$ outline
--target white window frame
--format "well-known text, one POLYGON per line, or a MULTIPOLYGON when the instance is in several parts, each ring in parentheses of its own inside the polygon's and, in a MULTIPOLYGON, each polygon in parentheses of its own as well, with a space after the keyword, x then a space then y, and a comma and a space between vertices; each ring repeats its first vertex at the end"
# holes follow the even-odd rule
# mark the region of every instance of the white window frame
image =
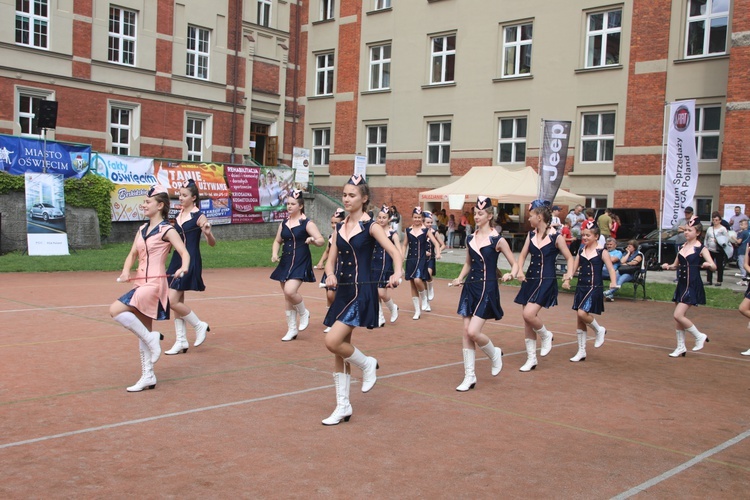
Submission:
POLYGON ((335 4, 334 0, 320 0, 320 21, 330 20, 334 18, 334 10, 335 4))
POLYGON ((111 146, 109 149, 112 154, 123 154, 133 156, 139 155, 139 146, 137 141, 140 135, 140 104, 113 100, 108 102, 108 129, 110 133, 111 146), (128 148, 128 152, 124 153, 115 151, 115 148, 120 148, 123 143, 116 141, 112 134, 113 127, 119 130, 127 130, 127 135, 128 143, 123 145, 128 148), (129 112, 130 123, 126 126, 112 122, 112 114, 113 110, 121 110, 129 112))
POLYGON ((600 163, 610 163, 614 161, 614 150, 616 126, 616 113, 613 111, 602 111, 598 112, 591 112, 583 113, 581 117, 581 147, 580 162, 585 164, 600 163), (584 160, 584 155, 585 151, 584 144, 588 142, 596 142, 597 149, 596 156, 596 160, 584 160), (597 133, 585 135, 586 116, 597 116, 597 133), (603 116, 613 114, 613 130, 611 134, 602 132, 603 124, 603 116), (611 158, 606 158, 606 144, 611 141, 611 158))
POLYGON ((387 147, 387 124, 380 124, 378 125, 368 125, 366 128, 366 138, 367 164, 375 166, 384 166, 386 161, 387 147), (372 131, 375 135, 375 140, 371 141, 372 131), (374 161, 370 160, 374 157, 374 161))
POLYGON ((130 66, 136 66, 137 21, 138 17, 136 11, 119 7, 110 6, 108 22, 108 62, 130 66), (112 16, 117 12, 119 19, 115 21, 112 16))
POLYGON ((184 130, 185 132, 186 156, 187 161, 192 161, 201 162, 209 160, 205 153, 209 151, 211 142, 211 116, 194 113, 186 113, 185 126, 184 130), (202 123, 202 131, 196 132, 193 124, 202 123), (195 140, 200 140, 200 148, 196 148, 195 140))
POLYGON ((713 0, 707 0, 705 4, 706 10, 701 14, 690 16, 691 6, 696 0, 688 0, 687 5, 685 40, 685 58, 696 58, 726 54, 727 48, 727 38, 729 31, 729 13, 730 1, 727 0, 727 11, 713 12, 713 0), (722 18, 726 21, 722 24, 717 24, 717 27, 725 26, 724 50, 713 52, 707 52, 710 48, 711 28, 713 23, 717 21, 721 22, 722 18), (701 53, 689 54, 690 45, 689 41, 691 24, 702 24, 704 30, 702 48, 701 53), (705 29, 708 25, 709 29, 705 29))
POLYGON ((331 136, 331 127, 312 128, 312 165, 315 167, 328 167, 330 162, 331 136))
POLYGON ((50 21, 49 12, 50 6, 48 0, 28 0, 28 11, 20 10, 15 10, 15 43, 18 45, 47 50, 49 47, 49 31, 50 21), (25 29, 20 29, 17 25, 19 21, 26 23, 25 29), (22 41, 25 33, 28 42, 22 41))
POLYGON ((209 80, 210 42, 210 30, 194 25, 188 25, 187 29, 186 62, 186 76, 193 78, 204 80, 209 80))
POLYGON ((515 117, 500 117, 498 123, 498 145, 497 158, 498 164, 523 163, 525 164, 527 147, 528 125, 528 118, 525 116, 519 116, 515 117), (503 145, 511 145, 511 161, 502 161, 501 150, 503 145), (503 122, 512 121, 512 137, 502 137, 503 127, 503 122), (519 124, 519 120, 524 120, 525 135, 521 136, 518 135, 519 124), (523 158, 519 158, 519 145, 523 145, 523 158))
POLYGON ((695 131, 696 151, 699 161, 719 161, 719 152, 721 141, 721 114, 722 108, 718 105, 706 105, 704 106, 696 106, 695 111, 695 131), (707 109, 718 110, 719 114, 719 129, 705 129, 705 113, 707 109), (709 138, 716 140, 716 158, 704 158, 705 140, 709 138))
POLYGON ((392 45, 388 43, 370 47, 370 55, 369 90, 385 90, 390 89, 391 57, 392 45))
POLYGON ((257 24, 266 27, 270 27, 272 10, 272 0, 257 0, 257 24))
POLYGON ((37 100, 55 100, 55 93, 49 90, 24 87, 16 87, 14 99, 15 116, 15 127, 18 127, 18 135, 23 137, 38 138, 42 138, 43 133, 40 128, 38 134, 33 133, 34 113, 34 102, 37 100), (29 97, 30 110, 21 109, 21 97, 29 97), (21 124, 21 119, 28 120, 28 125, 31 130, 30 132, 24 131, 21 124))
POLYGON ((375 10, 382 10, 386 9, 391 8, 391 0, 375 0, 375 10))
POLYGON ((614 9, 607 11, 591 12, 587 14, 586 25, 586 40, 585 63, 585 68, 597 68, 620 65, 622 46, 622 19, 623 9, 614 9), (612 38, 615 34, 619 36, 617 62, 607 62, 607 50, 612 38), (601 36, 601 43, 598 61, 593 60, 594 56, 593 51, 592 40, 601 36), (602 29, 591 29, 592 16, 598 16, 602 14, 602 29), (619 26, 615 27, 608 27, 611 14, 619 14, 619 26))
POLYGON ((452 127, 452 122, 448 120, 446 121, 440 121, 428 122, 427 127, 427 155, 426 164, 431 166, 450 165, 450 154, 452 127), (431 161, 436 154, 436 161, 431 161), (433 137, 433 132, 437 132, 437 135, 433 137))
POLYGON ((599 208, 603 209, 608 207, 608 197, 604 195, 585 195, 585 202, 584 207, 596 209, 599 208))
POLYGON ((315 90, 314 96, 329 96, 333 95, 334 82, 335 56, 333 52, 316 54, 316 67, 315 90), (322 92, 321 87, 323 87, 322 92))
POLYGON ((132 109, 118 106, 110 106, 109 119, 109 127, 111 139, 110 153, 120 155, 130 155, 132 148, 132 134, 131 134, 133 119, 133 114, 132 109), (123 123, 122 116, 127 116, 127 123, 123 123), (122 142, 123 134, 126 140, 122 142), (117 136, 115 138, 115 131, 117 136))
POLYGON ((514 78, 531 74, 531 67, 533 28, 533 23, 529 22, 505 26, 503 30, 503 58, 501 70, 501 78, 514 78), (529 60, 528 67, 528 71, 522 72, 521 62, 522 58, 522 53, 527 46, 527 55, 529 60), (512 72, 508 72, 509 60, 509 53, 513 53, 512 72), (524 39, 525 34, 528 34, 528 38, 524 39), (511 33, 515 28, 515 35, 511 33), (508 40, 510 36, 513 40, 508 40))
POLYGON ((430 83, 433 84, 455 83, 455 64, 457 35, 453 33, 449 34, 439 35, 430 37, 431 56, 430 71, 430 83), (449 43, 452 38, 454 48, 449 48, 449 43), (449 70, 453 76, 449 78, 449 70))

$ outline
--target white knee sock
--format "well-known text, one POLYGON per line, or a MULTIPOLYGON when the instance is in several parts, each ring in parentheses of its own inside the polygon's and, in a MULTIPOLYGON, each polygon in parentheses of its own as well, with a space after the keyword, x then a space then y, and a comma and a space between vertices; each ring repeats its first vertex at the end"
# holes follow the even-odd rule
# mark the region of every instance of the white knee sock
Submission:
POLYGON ((200 321, 196 314, 195 313, 191 311, 189 314, 183 317, 183 320, 195 328, 199 325, 200 321))
POLYGON ((595 332, 596 332, 601 328, 600 326, 595 319, 592 322, 587 325, 588 326, 595 332))

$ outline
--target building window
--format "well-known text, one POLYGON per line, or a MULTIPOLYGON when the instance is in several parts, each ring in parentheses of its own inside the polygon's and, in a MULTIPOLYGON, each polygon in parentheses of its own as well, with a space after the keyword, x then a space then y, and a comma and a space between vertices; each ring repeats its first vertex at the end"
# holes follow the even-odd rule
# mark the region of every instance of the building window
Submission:
POLYGON ((334 18, 334 0, 320 0, 320 20, 329 20, 334 18))
POLYGON ((503 62, 503 77, 513 77, 523 75, 530 74, 531 57, 532 47, 532 23, 505 27, 504 31, 503 62))
POLYGON ((728 26, 729 0, 689 0, 688 6, 686 52, 686 57, 698 57, 726 53, 728 26))
POLYGON ((313 166, 328 166, 330 155, 330 143, 331 133, 330 128, 313 129, 313 166))
POLYGON ((377 10, 381 10, 386 9, 391 7, 391 0, 376 0, 375 3, 375 9, 377 10))
POLYGON ((603 209, 608 206, 607 196, 593 195, 595 196, 585 196, 585 207, 595 209, 599 208, 603 209))
POLYGON ((333 95, 334 60, 334 53, 328 53, 326 54, 321 54, 317 56, 316 71, 316 83, 315 96, 333 95))
POLYGON ((499 135, 498 158, 499 163, 525 163, 527 127, 527 118, 509 118, 507 119, 500 119, 499 135))
POLYGON ((20 134, 23 136, 41 136, 42 132, 34 118, 35 116, 35 110, 38 110, 39 103, 45 99, 44 97, 36 95, 24 94, 19 94, 18 121, 20 128, 20 134))
POLYGON ((391 44, 376 46, 370 48, 370 90, 381 90, 390 88, 391 44))
POLYGON ((16 0, 15 37, 15 42, 20 45, 44 49, 48 49, 48 27, 49 23, 48 4, 48 0, 16 0))
POLYGON ((428 152, 428 158, 427 163, 433 165, 450 164, 450 158, 451 122, 434 122, 428 124, 428 138, 427 142, 428 152))
POLYGON ((257 23, 262 26, 269 27, 270 25, 272 0, 258 0, 257 7, 257 23))
POLYGON ((208 78, 210 32, 206 29, 193 26, 188 26, 187 43, 187 57, 186 76, 207 80, 208 78))
POLYGON ((385 165, 386 157, 387 129, 387 125, 381 125, 377 126, 367 126, 367 161, 368 165, 376 165, 380 166, 385 165))
POLYGON ((696 150, 699 160, 717 160, 719 156, 720 126, 721 122, 721 107, 696 107, 695 132, 696 150))
POLYGON ((695 214, 699 219, 705 223, 710 223, 711 219, 712 207, 712 198, 708 197, 694 197, 695 209, 695 214))
POLYGON ((432 53, 431 54, 431 84, 454 82, 455 55, 456 39, 455 35, 433 37, 431 40, 432 53))
POLYGON ((112 144, 111 153, 122 155, 129 155, 131 150, 131 139, 132 117, 133 114, 131 109, 125 108, 112 107, 110 111, 110 132, 112 139, 112 144))
POLYGON ((620 57, 621 21, 622 13, 621 9, 607 12, 593 13, 588 15, 588 24, 586 54, 586 67, 591 68, 615 65, 619 65, 620 57))
POLYGON ((121 64, 135 66, 136 23, 136 12, 116 7, 110 7, 109 16, 109 34, 108 61, 121 64))
POLYGON ((205 129, 206 121, 207 120, 188 116, 185 136, 187 147, 187 161, 203 161, 203 151, 205 139, 205 129))
POLYGON ((581 162, 609 162, 613 160, 614 144, 615 113, 594 113, 592 114, 584 114, 582 122, 581 162))

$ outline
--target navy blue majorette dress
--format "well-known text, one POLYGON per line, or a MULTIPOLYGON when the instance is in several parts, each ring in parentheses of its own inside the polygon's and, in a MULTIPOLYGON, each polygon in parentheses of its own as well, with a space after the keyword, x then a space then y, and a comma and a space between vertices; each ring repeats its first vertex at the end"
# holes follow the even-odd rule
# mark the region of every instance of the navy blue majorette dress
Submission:
POLYGON ((374 220, 359 220, 359 232, 353 232, 347 241, 340 233, 345 221, 337 224, 337 236, 336 243, 338 251, 337 260, 337 277, 338 285, 335 298, 327 313, 323 323, 330 327, 337 321, 353 327, 364 327, 372 329, 378 326, 378 297, 377 284, 372 273, 371 262, 375 240, 370 233, 370 228, 374 220))
POLYGON ((417 235, 412 234, 413 228, 409 228, 405 231, 408 242, 408 248, 406 257, 405 280, 411 280, 416 279, 429 280, 429 275, 427 265, 427 255, 426 257, 428 239, 427 236, 427 228, 422 228, 417 235))
MULTIPOLYGON (((200 242, 203 233, 197 223, 203 213, 199 210, 190 213, 191 218, 181 225, 178 221, 175 221, 174 227, 185 245, 190 257, 190 264, 188 272, 182 277, 168 278, 170 288, 173 289, 183 291, 189 290, 194 291, 204 291, 205 287, 202 277, 202 261, 200 249, 200 242)), ((171 260, 167 270, 167 275, 171 276, 182 267, 182 261, 181 257, 177 252, 173 252, 171 260)))
POLYGON ((548 308, 557 305, 558 290, 555 263, 559 251, 556 245, 556 240, 560 233, 549 234, 550 242, 539 249, 534 243, 535 231, 529 231, 529 251, 531 258, 526 274, 526 281, 521 284, 521 288, 514 301, 519 304, 525 305, 530 302, 548 308))
MULTIPOLYGON (((376 240, 375 242, 372 257, 372 264, 371 268, 373 280, 377 282, 379 288, 386 288, 390 278, 394 272, 392 258, 376 240)), ((388 230, 388 237, 391 242, 395 244, 393 237, 397 233, 393 230, 388 230)))
POLYGON ((282 254, 277 267, 272 273, 269 278, 282 282, 294 279, 306 282, 316 282, 312 266, 312 260, 309 246, 304 242, 310 235, 305 228, 310 220, 305 218, 299 220, 299 225, 290 229, 287 224, 288 219, 284 219, 281 224, 282 228, 281 233, 281 238, 283 239, 282 254))
POLYGON ((500 305, 500 297, 497 274, 497 263, 500 252, 496 250, 497 244, 503 237, 495 233, 490 236, 489 243, 477 250, 472 243, 474 239, 474 234, 467 237, 467 246, 470 257, 470 269, 463 286, 457 311, 459 315, 466 317, 475 316, 485 319, 502 319, 504 313, 500 305))
MULTIPOLYGON (((432 270, 432 275, 428 275, 428 281, 431 281, 434 276, 436 276, 436 262, 435 249, 433 244, 431 240, 427 237, 427 252, 431 253, 427 260, 427 264, 428 270, 432 270)), ((431 234, 437 239, 438 232, 434 229, 430 228, 427 234, 431 234)))
POLYGON ((591 259, 587 259, 583 254, 583 250, 578 252, 579 264, 579 268, 578 279, 572 309, 577 310, 581 309, 591 314, 601 314, 604 310, 603 280, 602 275, 603 264, 602 255, 603 249, 598 248, 595 255, 591 259))
POLYGON ((704 287, 701 276, 702 258, 700 254, 703 248, 703 245, 694 246, 694 252, 686 257, 678 252, 678 281, 673 298, 673 302, 694 305, 705 305, 706 301, 704 287))

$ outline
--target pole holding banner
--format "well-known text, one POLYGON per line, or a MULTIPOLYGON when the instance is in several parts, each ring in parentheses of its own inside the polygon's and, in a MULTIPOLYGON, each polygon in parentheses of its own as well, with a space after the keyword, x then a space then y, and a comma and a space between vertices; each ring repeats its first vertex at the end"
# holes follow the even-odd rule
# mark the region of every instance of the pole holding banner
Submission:
POLYGON ((554 201, 563 179, 572 122, 568 121, 543 120, 542 141, 541 146, 539 174, 540 178, 539 193, 539 199, 550 204, 554 201))
POLYGON ((689 100, 671 102, 667 132, 667 148, 664 187, 664 196, 662 208, 661 229, 675 228, 686 206, 692 206, 698 179, 698 162, 695 146, 695 100, 689 100))

